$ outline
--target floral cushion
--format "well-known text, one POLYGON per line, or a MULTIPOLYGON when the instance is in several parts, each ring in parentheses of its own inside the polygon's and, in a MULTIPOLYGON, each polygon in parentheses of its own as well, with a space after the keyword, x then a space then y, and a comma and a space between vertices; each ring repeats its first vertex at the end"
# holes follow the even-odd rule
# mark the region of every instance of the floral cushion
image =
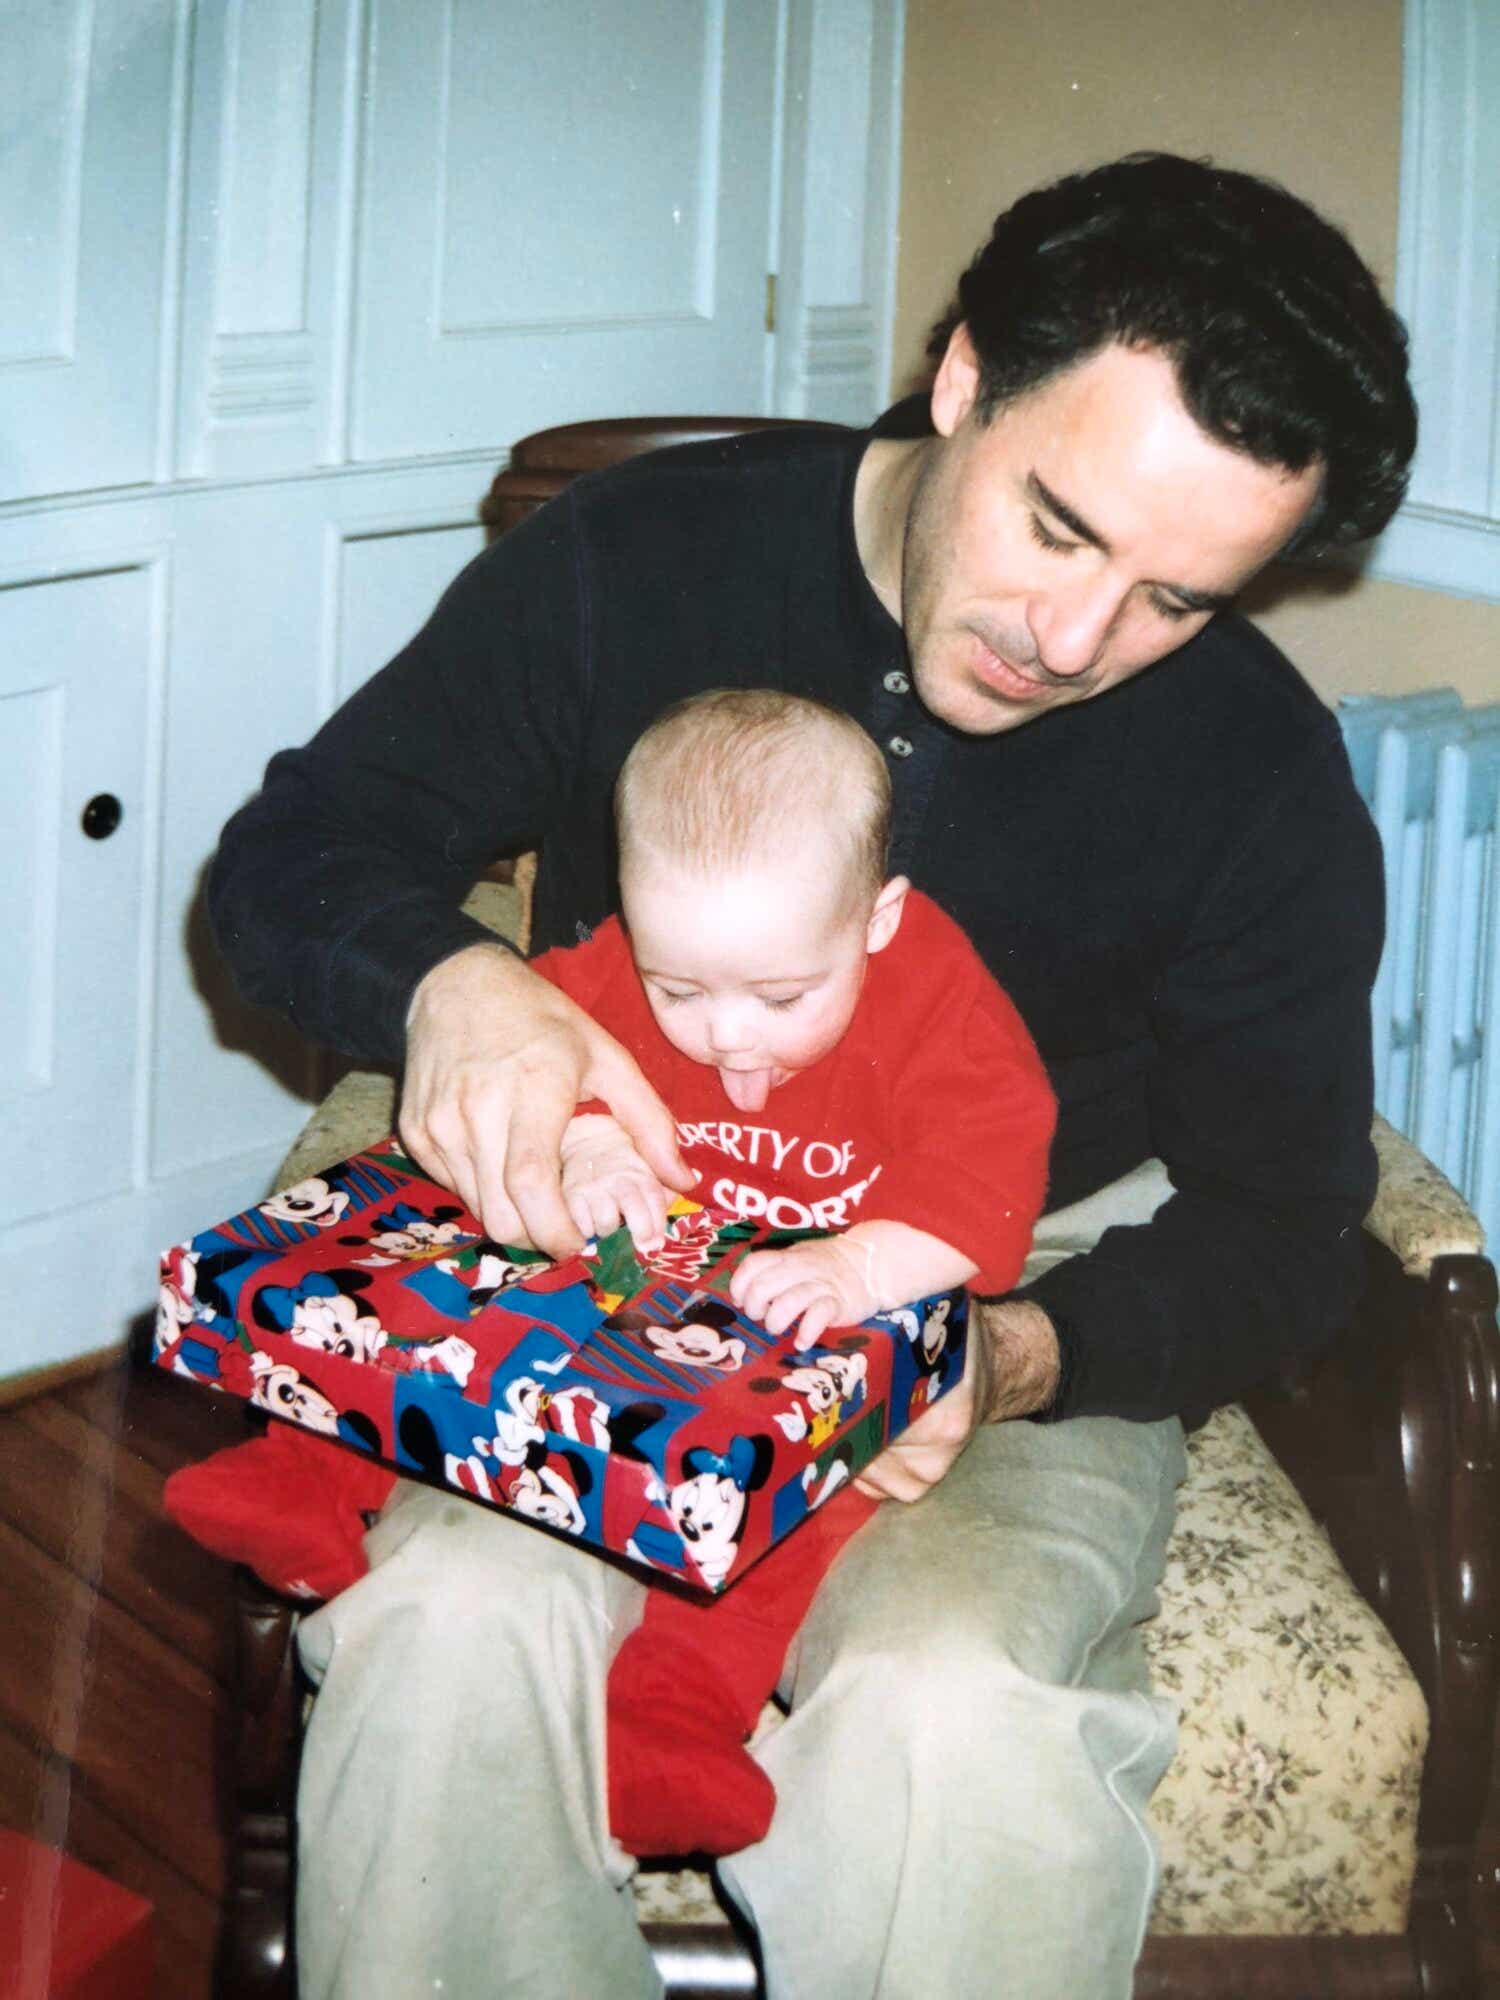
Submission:
POLYGON ((1402 1931, 1415 1863, 1418 1795, 1427 1736, 1425 1700, 1401 1652, 1345 1574, 1333 1549, 1242 1409, 1221 1409, 1189 1442, 1191 1472, 1181 1491, 1157 1618, 1146 1630, 1154 1686, 1180 1705, 1180 1748, 1150 1810, 1161 1848, 1162 1879, 1151 1927, 1156 1932, 1336 1933, 1402 1931))

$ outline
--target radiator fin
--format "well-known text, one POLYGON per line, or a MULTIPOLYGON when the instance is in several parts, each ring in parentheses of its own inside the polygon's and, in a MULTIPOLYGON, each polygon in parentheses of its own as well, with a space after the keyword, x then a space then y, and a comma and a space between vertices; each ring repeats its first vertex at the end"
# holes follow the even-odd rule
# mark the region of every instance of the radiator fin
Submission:
POLYGON ((1500 704, 1466 710, 1457 692, 1447 688, 1394 697, 1352 696, 1339 701, 1339 717, 1358 788, 1372 812, 1385 852, 1388 939, 1371 1001, 1377 1109, 1440 1166, 1473 1207, 1491 1242, 1500 1240, 1500 829, 1500 704))

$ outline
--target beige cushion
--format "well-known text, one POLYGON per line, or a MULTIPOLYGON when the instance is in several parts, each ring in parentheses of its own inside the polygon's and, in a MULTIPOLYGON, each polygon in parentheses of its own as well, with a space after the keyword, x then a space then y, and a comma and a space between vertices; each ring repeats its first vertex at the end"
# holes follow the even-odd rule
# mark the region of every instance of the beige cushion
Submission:
POLYGON ((378 1072, 352 1071, 345 1075, 323 1099, 304 1126, 275 1176, 276 1189, 286 1188, 309 1176, 321 1174, 326 1168, 375 1143, 392 1132, 395 1118, 395 1080, 378 1072))
POLYGON ((1377 1114, 1373 1122, 1372 1137, 1380 1166, 1377 1196, 1364 1226, 1399 1258, 1407 1275, 1425 1279, 1435 1258, 1442 1255, 1483 1253, 1486 1234, 1467 1202, 1442 1172, 1408 1139, 1377 1114))

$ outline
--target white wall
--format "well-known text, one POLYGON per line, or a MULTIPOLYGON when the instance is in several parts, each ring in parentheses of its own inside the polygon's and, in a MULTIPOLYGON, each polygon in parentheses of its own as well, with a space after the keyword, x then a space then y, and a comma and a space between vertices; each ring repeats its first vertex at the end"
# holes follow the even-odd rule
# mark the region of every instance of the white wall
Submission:
POLYGON ((0 567, 0 840, 14 863, 0 905, 11 960, 0 1003, 0 1099, 10 1140, 0 1164, 0 1380, 110 1345, 153 1294, 155 1250, 254 1198, 305 1114, 314 1063, 290 1032, 236 1002, 207 937, 197 891, 220 826, 279 746, 300 739, 418 626, 446 579, 480 546, 477 504, 516 436, 573 417, 677 410, 869 415, 887 372, 900 0, 486 0, 0 0, 0 567), (780 256, 790 310, 777 337, 766 331, 766 280, 780 256), (80 816, 105 794, 123 808, 116 830, 90 839, 80 816))

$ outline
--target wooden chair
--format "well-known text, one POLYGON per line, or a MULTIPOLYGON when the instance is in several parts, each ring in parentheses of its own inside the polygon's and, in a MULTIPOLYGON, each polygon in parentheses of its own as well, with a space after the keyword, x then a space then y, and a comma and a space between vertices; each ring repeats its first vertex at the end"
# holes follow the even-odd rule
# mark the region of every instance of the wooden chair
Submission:
MULTIPOLYGON (((1456 2000, 1477 1990, 1473 1894, 1497 1703, 1497 1549, 1500 1545, 1500 1360, 1495 1271, 1482 1254, 1482 1232, 1457 1195, 1404 1139, 1377 1123, 1382 1188, 1367 1225, 1368 1283, 1356 1314, 1317 1366, 1262 1391, 1208 1426, 1185 1495, 1211 1485, 1215 1453, 1227 1467, 1212 1504, 1268 1512, 1284 1531, 1332 1567, 1324 1530, 1359 1595, 1377 1611, 1425 1696, 1430 1725, 1416 1814, 1416 1869, 1404 1926, 1372 1931, 1313 1908, 1264 1928, 1226 1930, 1222 1911, 1196 1927, 1192 1895, 1162 1896, 1135 1982, 1142 2000, 1307 1995, 1456 2000), (1302 1497, 1295 1500, 1263 1447, 1268 1445, 1302 1497)), ((304 1701, 293 1641, 299 1608, 239 1571, 235 1831, 219 1990, 226 1997, 290 1995, 289 1918, 296 1774, 304 1701)), ((578 473, 672 441, 729 435, 769 420, 645 419, 563 427, 522 441, 480 510, 491 531, 501 533, 578 473)), ((699 1883, 671 1876, 664 1899, 647 1879, 643 1923, 673 1999, 757 1990, 752 1949, 699 1883)), ((390 1128, 391 1081, 357 1073, 344 1079, 310 1123, 281 1176, 298 1179, 390 1128)), ((1212 1616, 1256 1624, 1253 1583, 1230 1584, 1226 1608, 1169 1566, 1162 1624, 1179 1642, 1212 1616)), ((521 886, 485 891, 498 926, 515 934, 524 922, 521 886)), ((1156 1665, 1170 1673, 1174 1656, 1164 1646, 1156 1665)), ((1295 1628, 1268 1643, 1296 1643, 1295 1628)))

